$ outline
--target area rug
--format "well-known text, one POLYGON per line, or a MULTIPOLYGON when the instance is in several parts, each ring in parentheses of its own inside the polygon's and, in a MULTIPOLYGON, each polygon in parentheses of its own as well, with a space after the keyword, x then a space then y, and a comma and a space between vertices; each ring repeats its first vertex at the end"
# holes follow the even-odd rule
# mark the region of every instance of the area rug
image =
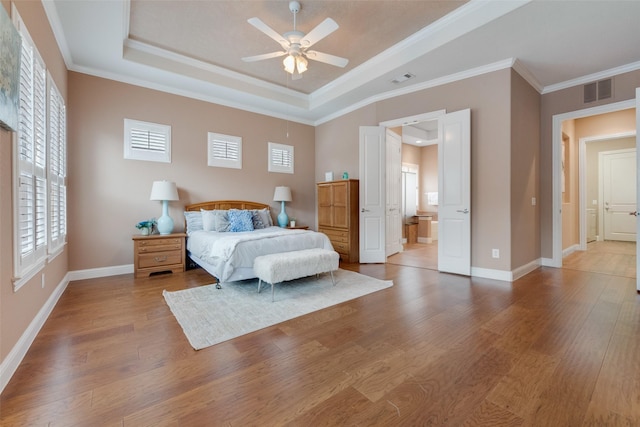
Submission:
POLYGON ((331 277, 328 273, 275 285, 275 302, 271 298, 271 285, 263 283, 262 292, 257 294, 257 279, 221 284, 221 289, 217 289, 215 285, 209 285, 172 292, 163 291, 164 298, 193 348, 197 350, 312 312, 375 292, 393 286, 392 281, 384 281, 346 270, 339 269, 333 273, 336 284, 332 285, 331 277))

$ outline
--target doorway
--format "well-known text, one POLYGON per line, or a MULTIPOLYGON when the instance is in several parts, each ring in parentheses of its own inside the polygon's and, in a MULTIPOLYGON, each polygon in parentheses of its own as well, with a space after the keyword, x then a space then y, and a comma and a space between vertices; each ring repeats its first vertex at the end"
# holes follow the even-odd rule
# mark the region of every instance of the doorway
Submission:
POLYGON ((588 110, 593 114, 581 112, 567 113, 573 115, 560 122, 562 141, 560 153, 554 151, 554 158, 559 157, 561 176, 555 181, 554 188, 561 196, 561 240, 554 230, 554 262, 557 255, 557 242, 561 241, 561 255, 558 266, 566 268, 632 277, 636 277, 636 248, 635 217, 628 215, 635 211, 636 175, 635 151, 636 147, 635 117, 636 111, 627 102, 588 110), (632 239, 615 237, 623 234, 632 235, 632 239), (635 193, 629 202, 629 192, 635 193), (610 178, 617 182, 613 187, 610 178), (633 240, 628 243, 621 240, 633 240))

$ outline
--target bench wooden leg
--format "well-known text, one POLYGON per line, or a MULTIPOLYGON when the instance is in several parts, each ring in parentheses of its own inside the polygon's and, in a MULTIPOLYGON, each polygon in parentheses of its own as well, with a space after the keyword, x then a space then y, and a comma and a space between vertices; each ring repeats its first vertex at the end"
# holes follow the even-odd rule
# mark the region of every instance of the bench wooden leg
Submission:
POLYGON ((258 288, 258 293, 260 293, 261 289, 261 287, 262 279, 259 279, 258 288))
POLYGON ((332 282, 333 286, 335 286, 335 282, 333 274, 333 271, 330 271, 332 282))
POLYGON ((273 283, 271 284, 272 290, 272 302, 274 302, 274 291, 275 287, 273 283))

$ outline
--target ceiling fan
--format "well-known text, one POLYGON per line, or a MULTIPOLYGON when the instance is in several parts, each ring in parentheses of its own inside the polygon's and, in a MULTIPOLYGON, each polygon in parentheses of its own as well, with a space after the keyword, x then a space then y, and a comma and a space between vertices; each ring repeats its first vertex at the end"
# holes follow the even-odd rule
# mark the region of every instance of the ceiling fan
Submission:
POLYGON ((267 25, 257 17, 250 18, 248 22, 281 45, 284 50, 259 55, 241 58, 246 62, 253 62, 287 55, 283 62, 285 70, 292 75, 294 79, 300 79, 302 73, 307 70, 308 59, 317 61, 344 68, 348 63, 348 59, 308 49, 316 43, 339 28, 338 24, 331 18, 327 18, 307 34, 296 29, 296 15, 301 9, 299 1, 291 1, 288 8, 293 14, 293 30, 281 35, 267 25))

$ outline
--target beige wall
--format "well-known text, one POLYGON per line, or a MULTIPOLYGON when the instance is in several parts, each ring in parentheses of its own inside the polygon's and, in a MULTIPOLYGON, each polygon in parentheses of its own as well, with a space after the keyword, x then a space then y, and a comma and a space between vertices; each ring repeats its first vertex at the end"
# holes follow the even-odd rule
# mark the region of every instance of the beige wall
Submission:
POLYGON ((540 255, 540 234, 538 197, 540 140, 540 95, 516 72, 512 70, 511 75, 511 186, 511 270, 539 259, 540 255), (534 205, 532 198, 537 199, 534 205))
POLYGON ((443 109, 451 112, 471 108, 471 187, 472 266, 500 270, 510 270, 510 199, 509 195, 510 165, 510 113, 511 71, 507 69, 475 77, 378 102, 316 127, 316 178, 326 170, 343 169, 358 170, 358 145, 359 125, 376 125, 380 122, 443 109), (491 259, 491 248, 499 248, 504 256, 499 259, 491 259), (339 152, 339 156, 331 157, 331 152, 339 152))
POLYGON ((174 220, 177 231, 183 229, 183 208, 185 204, 218 199, 250 200, 271 204, 275 217, 280 211, 279 204, 272 201, 274 188, 279 185, 290 186, 294 200, 286 205, 289 217, 296 217, 300 224, 313 226, 315 222, 314 129, 308 126, 143 88, 72 72, 70 76, 68 141, 69 147, 69 236, 70 271, 131 264, 133 259, 131 236, 137 232, 134 226, 138 221, 162 215, 160 202, 149 200, 152 181, 163 179, 175 181, 178 186, 180 201, 170 203, 170 215, 174 220), (172 126, 172 160, 171 164, 123 159, 123 122, 125 118, 161 123, 172 126), (207 131, 243 137, 243 169, 207 167, 207 131), (294 145, 295 174, 272 173, 267 171, 267 142, 294 145))
POLYGON ((599 101, 584 105, 582 101, 583 86, 580 85, 542 95, 541 118, 540 197, 541 227, 541 256, 545 258, 552 258, 552 245, 553 241, 552 228, 553 217, 552 212, 552 123, 554 115, 577 111, 595 106, 604 105, 627 100, 635 99, 635 89, 640 86, 640 70, 617 75, 613 79, 614 96, 610 99, 599 101))
MULTIPOLYGON (((13 203, 7 202, 13 200, 12 179, 13 134, 0 129, 0 199, 4 202, 0 203, 0 360, 4 361, 6 357, 51 295, 56 286, 62 282, 68 269, 68 250, 64 250, 61 254, 49 261, 43 270, 20 288, 17 292, 13 292, 13 203)), ((33 1, 16 1, 16 6, 37 48, 63 97, 67 99, 66 69, 41 3, 33 1)), ((10 16, 11 12, 10 2, 4 1, 2 3, 10 16)))

